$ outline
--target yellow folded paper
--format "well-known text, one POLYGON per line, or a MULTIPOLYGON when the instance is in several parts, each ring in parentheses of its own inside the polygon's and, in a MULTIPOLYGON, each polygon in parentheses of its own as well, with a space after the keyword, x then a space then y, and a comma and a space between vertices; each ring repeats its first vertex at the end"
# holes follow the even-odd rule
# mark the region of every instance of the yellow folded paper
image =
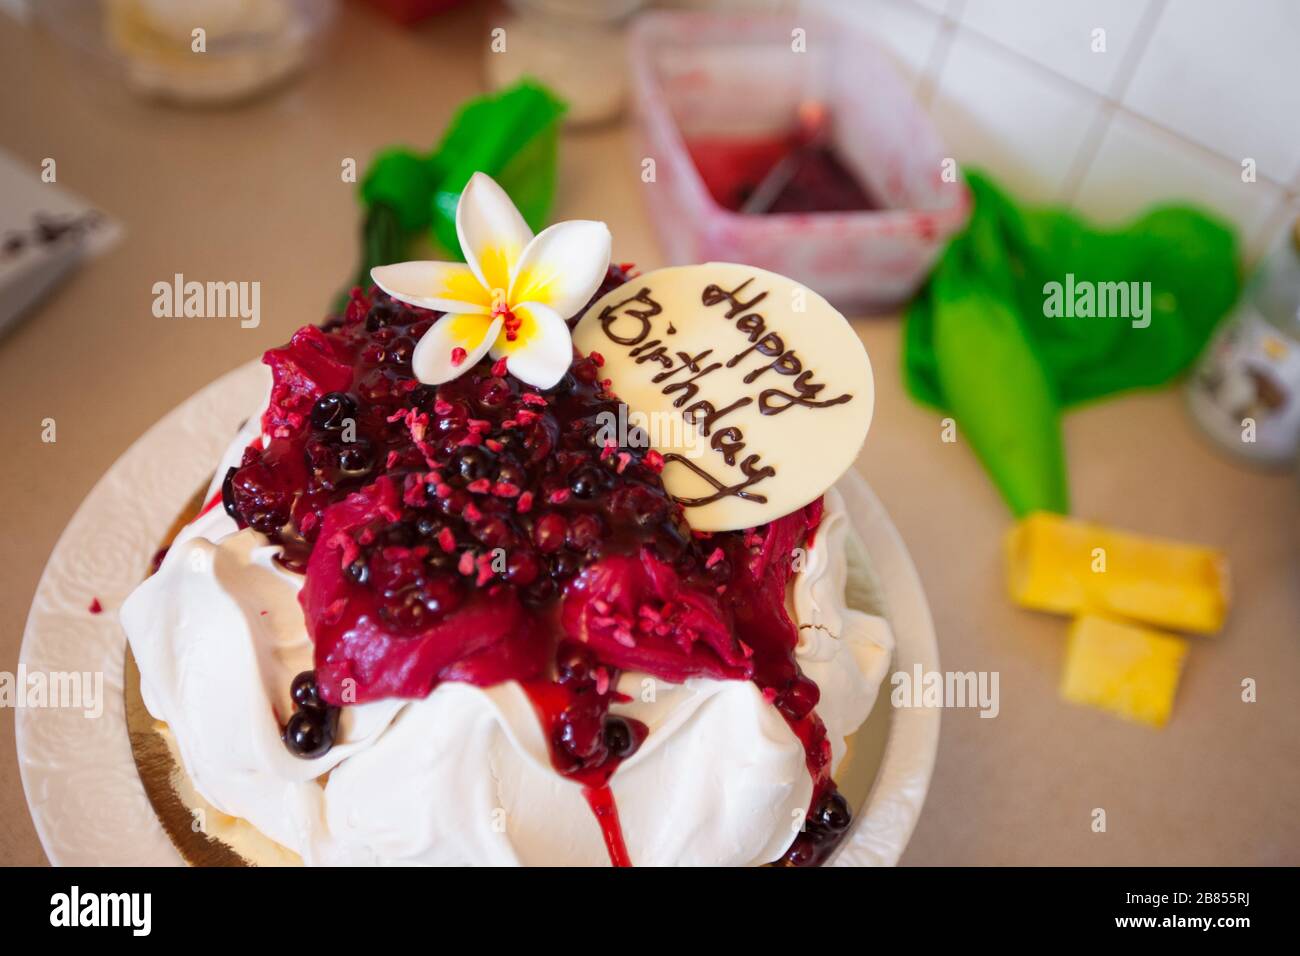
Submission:
POLYGON ((1214 633, 1222 627, 1229 600, 1226 561, 1218 550, 1119 531, 1041 511, 1026 517, 1009 532, 1006 543, 1009 588, 1013 601, 1029 608, 1074 615, 1092 612, 1127 618, 1172 629, 1200 633, 1214 633))
POLYGON ((1185 639, 1136 626, 1089 615, 1078 618, 1071 626, 1061 692, 1066 700, 1110 711, 1129 719, 1162 728, 1169 717, 1188 643, 1185 639))

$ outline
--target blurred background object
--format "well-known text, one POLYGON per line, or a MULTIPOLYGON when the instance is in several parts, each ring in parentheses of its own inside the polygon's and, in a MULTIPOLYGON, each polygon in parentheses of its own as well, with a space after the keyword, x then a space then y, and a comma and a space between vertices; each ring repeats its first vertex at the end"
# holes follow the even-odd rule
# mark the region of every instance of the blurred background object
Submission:
POLYGON ((1189 405, 1196 419, 1220 447, 1245 460, 1280 467, 1292 467, 1300 450, 1300 218, 1288 235, 1284 236, 1254 275, 1234 316, 1224 325, 1188 385, 1189 405))
POLYGON ((916 399, 953 414, 1016 517, 1038 510, 1068 512, 1070 508, 1060 416, 1066 409, 1125 391, 1166 385, 1195 360, 1214 327, 1236 300, 1240 284, 1236 231, 1221 219, 1186 204, 1160 204, 1120 228, 1100 230, 1067 208, 1023 206, 981 172, 966 170, 975 196, 971 225, 949 245, 927 288, 912 301, 907 314, 904 360, 909 390, 916 399))
POLYGON ((0 150, 0 335, 48 294, 81 263, 108 250, 121 237, 120 225, 84 201, 56 185, 57 166, 48 157, 35 172, 6 152, 0 150))
POLYGON ((114 73, 133 91, 146 97, 181 105, 219 105, 246 100, 287 80, 305 66, 335 16, 336 0, 42 0, 34 8, 40 23, 79 52, 82 67, 114 73))
POLYGON ((791 276, 845 309, 880 311, 902 305, 923 280, 945 242, 966 220, 968 195, 953 163, 944 177, 945 147, 896 70, 860 25, 820 14, 763 16, 734 13, 658 12, 643 16, 633 25, 629 64, 633 74, 643 194, 666 259, 675 264, 713 260, 743 262, 791 276), (766 207, 762 213, 746 213, 745 206, 756 196, 766 207))
POLYGON ((540 81, 568 103, 567 122, 576 125, 592 124, 615 119, 623 108, 627 92, 626 29, 629 18, 645 4, 645 0, 506 0, 499 26, 494 27, 484 55, 486 75, 492 88, 502 88, 527 77, 540 81))
POLYGON ((961 166, 980 166, 1013 188, 1020 201, 1069 205, 1103 225, 1122 223, 1160 201, 1196 201, 1237 226, 1248 260, 1257 260, 1300 213, 1300 135, 1291 119, 1300 82, 1300 59, 1293 53, 1300 33, 1300 5, 1290 0, 1259 0, 1237 7, 1212 0, 857 0, 805 0, 786 8, 829 9, 860 24, 894 59, 961 166))
POLYGON ((411 25, 418 23, 436 14, 450 9, 468 0, 361 0, 400 24, 411 25))

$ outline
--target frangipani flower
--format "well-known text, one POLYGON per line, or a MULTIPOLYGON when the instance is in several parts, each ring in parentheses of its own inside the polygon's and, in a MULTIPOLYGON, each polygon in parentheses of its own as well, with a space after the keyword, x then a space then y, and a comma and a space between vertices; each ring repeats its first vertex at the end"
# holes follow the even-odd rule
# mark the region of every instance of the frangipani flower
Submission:
POLYGON ((538 388, 549 388, 561 379, 573 359, 571 338, 566 321, 587 303, 606 275, 611 252, 611 236, 604 222, 579 220, 556 223, 535 236, 505 192, 492 178, 476 172, 461 194, 456 213, 457 234, 467 263, 415 261, 372 268, 372 281, 392 297, 418 307, 445 312, 419 341, 412 355, 413 372, 421 383, 436 385, 460 376, 489 352, 494 359, 507 358, 507 370, 521 380, 538 388))

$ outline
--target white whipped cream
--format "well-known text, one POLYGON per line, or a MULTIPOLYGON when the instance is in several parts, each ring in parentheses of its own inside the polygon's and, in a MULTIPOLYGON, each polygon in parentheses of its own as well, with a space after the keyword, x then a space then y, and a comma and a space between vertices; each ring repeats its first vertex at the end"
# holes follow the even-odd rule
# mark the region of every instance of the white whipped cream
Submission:
MULTIPOLYGON (((447 682, 419 701, 389 700, 343 708, 338 743, 324 756, 308 761, 290 755, 280 739, 281 722, 292 710, 288 687, 295 673, 312 668, 312 651, 297 598, 302 579, 272 561, 277 549, 253 530, 240 531, 218 505, 179 534, 159 569, 123 605, 120 616, 141 672, 142 697, 152 716, 167 723, 194 787, 215 809, 242 819, 310 864, 609 865, 601 830, 579 787, 552 769, 543 732, 528 697, 515 681, 488 688, 447 682)), ((778 858, 793 840, 812 794, 803 746, 752 682, 699 679, 676 686, 639 673, 624 673, 618 687, 633 700, 612 710, 645 722, 650 734, 636 753, 619 767, 610 781, 630 859, 637 865, 756 865, 778 858)), ((886 621, 845 606, 847 515, 838 492, 831 490, 821 527, 792 588, 800 666, 822 689, 817 712, 828 728, 836 766, 845 753, 845 739, 866 719, 887 666, 894 643, 886 621)), ((259 415, 250 421, 223 460, 209 495, 258 433, 259 415)))

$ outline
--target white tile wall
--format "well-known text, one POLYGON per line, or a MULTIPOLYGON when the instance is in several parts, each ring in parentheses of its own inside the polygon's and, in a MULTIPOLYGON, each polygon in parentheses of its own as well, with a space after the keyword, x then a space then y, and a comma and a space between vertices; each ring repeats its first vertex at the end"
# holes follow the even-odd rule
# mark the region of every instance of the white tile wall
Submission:
POLYGON ((1177 198, 1197 201, 1238 225, 1245 251, 1257 257, 1300 207, 1300 0, 795 0, 868 23, 907 73, 918 78, 918 90, 958 160, 983 166, 1023 199, 1071 203, 1100 221, 1119 222, 1155 202, 1177 198), (1257 182, 1241 183, 1241 160, 1256 159, 1257 182), (1092 53, 1092 29, 1106 29, 1106 53, 1092 53))
POLYGON ((1285 190, 1266 181, 1242 182, 1242 167, 1209 151, 1191 147, 1179 137, 1126 114, 1116 114, 1109 123, 1097 152, 1080 183, 1074 201, 1100 223, 1119 224, 1159 201, 1195 201, 1239 225, 1249 252, 1258 252, 1270 217, 1285 198, 1285 190))
POLYGON ((1227 3, 1204 0, 1178 0, 1166 4, 1146 52, 1123 99, 1126 107, 1228 157, 1256 157, 1260 170, 1278 181, 1289 181, 1300 169, 1300 5, 1293 0, 1255 0, 1227 3))
POLYGON ((1043 2, 1039 0, 966 0, 959 22, 1031 60, 1099 93, 1111 93, 1114 89, 1127 54, 1147 39, 1136 33, 1151 0, 1091 0, 1087 2, 1043 2))
POLYGON ((939 76, 931 112, 943 137, 961 165, 979 165, 1015 185, 1017 194, 1030 201, 1047 202, 1064 198, 1072 165, 1101 108, 1100 98, 1016 56, 1010 56, 993 44, 968 32, 955 35, 939 76))

